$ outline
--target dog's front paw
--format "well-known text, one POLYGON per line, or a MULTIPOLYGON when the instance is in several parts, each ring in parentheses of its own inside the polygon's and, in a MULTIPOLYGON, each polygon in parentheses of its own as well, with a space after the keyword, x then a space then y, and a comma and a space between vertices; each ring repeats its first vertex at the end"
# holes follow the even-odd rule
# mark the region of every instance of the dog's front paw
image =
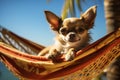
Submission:
POLYGON ((73 60, 75 56, 75 52, 74 48, 73 48, 69 49, 69 50, 65 56, 65 61, 69 61, 73 60))
POLYGON ((52 49, 47 55, 44 56, 49 59, 55 60, 55 59, 59 54, 59 53, 56 49, 52 49))
POLYGON ((49 54, 51 53, 45 55, 45 57, 49 59, 53 59, 52 60, 56 57, 56 54, 49 54))

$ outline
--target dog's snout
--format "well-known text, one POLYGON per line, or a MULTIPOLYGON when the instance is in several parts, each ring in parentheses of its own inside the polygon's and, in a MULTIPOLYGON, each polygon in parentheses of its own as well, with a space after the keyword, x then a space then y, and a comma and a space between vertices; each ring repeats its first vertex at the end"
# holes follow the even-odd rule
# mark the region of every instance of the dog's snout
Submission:
POLYGON ((70 38, 75 38, 75 34, 70 34, 70 38))

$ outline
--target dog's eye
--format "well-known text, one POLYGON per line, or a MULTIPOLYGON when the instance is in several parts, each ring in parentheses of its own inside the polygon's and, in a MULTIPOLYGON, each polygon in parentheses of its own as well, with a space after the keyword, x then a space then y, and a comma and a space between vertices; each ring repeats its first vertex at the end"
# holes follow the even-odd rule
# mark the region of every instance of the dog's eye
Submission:
POLYGON ((64 36, 67 32, 67 29, 65 28, 61 28, 60 30, 60 34, 61 32, 64 36))
POLYGON ((83 33, 84 31, 84 29, 82 28, 80 28, 78 29, 79 33, 83 33))

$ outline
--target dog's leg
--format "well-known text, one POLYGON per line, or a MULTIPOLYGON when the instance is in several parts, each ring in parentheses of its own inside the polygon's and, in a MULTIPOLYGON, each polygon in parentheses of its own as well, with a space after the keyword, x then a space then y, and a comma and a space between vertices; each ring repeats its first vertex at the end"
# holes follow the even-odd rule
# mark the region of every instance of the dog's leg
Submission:
POLYGON ((65 56, 65 60, 68 61, 70 61, 74 59, 75 55, 75 49, 74 48, 70 48, 65 56))
POLYGON ((44 49, 38 53, 38 56, 44 56, 49 53, 49 51, 51 47, 50 45, 49 47, 48 47, 44 49))
POLYGON ((56 50, 57 49, 51 48, 48 54, 44 55, 46 56, 46 58, 54 60, 56 57, 57 56, 61 54, 56 50))

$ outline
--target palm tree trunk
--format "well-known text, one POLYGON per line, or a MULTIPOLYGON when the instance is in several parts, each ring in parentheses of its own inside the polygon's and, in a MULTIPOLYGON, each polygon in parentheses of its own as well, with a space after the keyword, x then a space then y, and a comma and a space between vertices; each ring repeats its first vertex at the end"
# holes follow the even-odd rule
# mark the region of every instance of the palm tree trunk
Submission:
MULTIPOLYGON (((104 4, 105 14, 106 19, 107 33, 109 33, 118 29, 119 27, 120 29, 120 0, 104 0, 104 4)), ((107 80, 120 80, 120 55, 111 65, 108 69, 107 76, 107 80)))
POLYGON ((106 21, 107 29, 107 33, 109 33, 116 30, 120 27, 120 0, 104 0, 104 5, 105 13, 106 21))

